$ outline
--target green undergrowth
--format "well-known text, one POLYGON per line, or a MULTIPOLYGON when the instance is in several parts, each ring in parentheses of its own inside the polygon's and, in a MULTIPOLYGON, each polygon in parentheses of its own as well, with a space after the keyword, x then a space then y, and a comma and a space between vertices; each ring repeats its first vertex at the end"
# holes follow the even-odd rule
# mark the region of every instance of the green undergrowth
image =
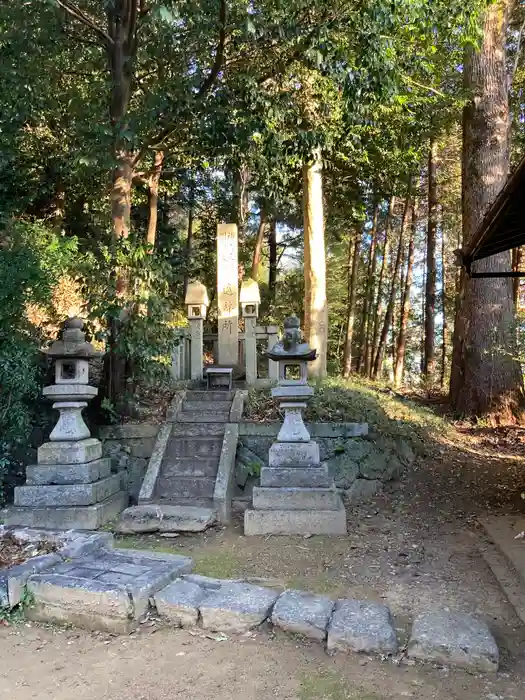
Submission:
POLYGON ((335 672, 326 671, 312 674, 306 674, 302 676, 298 696, 300 700, 383 700, 379 695, 366 692, 361 688, 351 683, 335 672))
POLYGON ((25 611, 34 604, 34 595, 25 588, 24 589, 20 602, 12 608, 0 606, 0 625, 5 624, 11 625, 16 624, 20 624, 26 620, 25 611))
MULTIPOLYGON (((416 448, 429 441, 436 440, 453 433, 452 426, 429 409, 419 405, 386 388, 356 379, 346 380, 339 378, 329 378, 313 385, 315 392, 305 412, 305 419, 310 422, 366 422, 371 430, 387 438, 395 438, 400 437, 408 440, 416 448)), ((262 421, 283 420, 278 408, 267 389, 250 389, 245 409, 245 417, 250 420, 262 421)))

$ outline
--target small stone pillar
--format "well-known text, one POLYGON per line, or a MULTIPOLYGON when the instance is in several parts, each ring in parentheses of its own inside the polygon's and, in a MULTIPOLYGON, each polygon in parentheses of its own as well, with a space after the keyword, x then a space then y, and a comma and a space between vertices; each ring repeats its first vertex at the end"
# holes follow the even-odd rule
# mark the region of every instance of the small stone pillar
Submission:
MULTIPOLYGON (((275 346, 278 341, 278 333, 279 329, 278 326, 270 325, 272 326, 267 326, 268 339, 267 350, 269 351, 275 346)), ((271 381, 276 383, 279 378, 279 369, 278 364, 276 361, 269 359, 268 362, 268 376, 271 381)))
POLYGON ((252 279, 247 279, 242 282, 240 297, 240 302, 245 325, 245 342, 244 349, 246 381, 247 385, 254 385, 257 379, 257 359, 256 336, 256 324, 260 299, 259 288, 257 282, 252 279))
POLYGON ((190 374, 191 381, 202 381, 203 377, 203 322, 206 316, 207 307, 209 306, 209 301, 206 287, 201 283, 197 281, 193 281, 188 286, 185 301, 187 307, 188 317, 190 325, 191 341, 190 374))
POLYGON ((97 394, 97 389, 89 385, 89 360, 101 355, 85 339, 82 321, 76 317, 66 321, 61 339, 52 344, 46 354, 55 360, 55 383, 44 388, 43 395, 53 401, 53 407, 59 411, 59 418, 50 435, 50 441, 38 448, 38 464, 26 467, 26 485, 15 488, 14 505, 8 512, 7 524, 33 527, 67 529, 97 529, 113 518, 127 506, 128 496, 120 490, 120 475, 111 475, 111 458, 102 458, 102 444, 98 439, 92 438, 81 412, 97 394))
POLYGON ((276 442, 269 449, 269 466, 261 469, 260 486, 253 489, 253 508, 245 511, 245 535, 276 534, 320 534, 335 535, 346 534, 346 515, 343 503, 327 470, 326 464, 321 464, 318 444, 311 439, 302 417, 302 412, 313 393, 313 389, 307 383, 307 363, 315 359, 316 353, 302 339, 299 322, 295 316, 284 321, 284 337, 266 355, 277 362, 279 367, 279 385, 272 390, 272 396, 277 399, 285 417, 276 442))

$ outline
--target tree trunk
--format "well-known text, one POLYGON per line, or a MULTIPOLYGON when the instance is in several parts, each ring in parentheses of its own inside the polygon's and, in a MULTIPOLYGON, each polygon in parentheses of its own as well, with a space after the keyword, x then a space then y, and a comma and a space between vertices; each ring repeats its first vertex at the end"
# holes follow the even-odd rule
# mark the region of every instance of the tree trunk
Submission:
POLYGON ((260 214, 260 220, 256 239, 252 262, 251 273, 251 278, 256 281, 258 281, 262 250, 267 222, 267 217, 265 211, 261 207, 260 214))
POLYGON ((397 388, 402 384, 403 380, 408 322, 410 313, 410 295, 412 283, 414 259, 415 241, 415 236, 417 225, 417 203, 414 201, 412 205, 412 214, 410 238, 409 242, 407 264, 404 289, 402 291, 402 295, 400 314, 400 327, 397 340, 396 357, 394 372, 394 384, 397 388))
POLYGON ((445 386, 447 363, 448 333, 447 306, 447 276, 446 253, 446 234, 442 221, 442 242, 441 257, 442 279, 442 315, 443 319, 442 328, 442 347, 440 387, 443 390, 445 386))
POLYGON ((277 224, 276 217, 271 217, 268 234, 269 252, 269 279, 268 283, 269 293, 269 305, 272 313, 274 309, 276 300, 277 265, 278 256, 276 228, 277 224))
POLYGON ((305 289, 305 335, 312 349, 317 349, 317 359, 309 364, 309 371, 311 376, 319 378, 326 376, 327 368, 328 314, 326 292, 326 266, 324 232, 323 192, 322 187, 322 165, 320 153, 316 152, 313 162, 303 166, 303 206, 304 228, 304 267, 305 289))
POLYGON ((153 170, 148 179, 148 198, 149 214, 147 236, 147 243, 151 248, 151 252, 153 252, 156 239, 158 212, 158 196, 159 186, 164 156, 162 150, 155 153, 153 170))
POLYGON ((374 311, 373 328, 373 337, 371 346, 370 359, 369 376, 373 375, 375 366, 379 340, 379 335, 380 319, 383 313, 383 283, 388 263, 390 236, 393 218, 396 197, 392 196, 389 202, 389 206, 385 226, 385 238, 383 250, 383 255, 379 279, 377 289, 377 297, 374 311))
POLYGON ((400 230, 399 239, 396 256, 392 271, 391 281, 385 316, 380 337, 372 371, 372 378, 377 379, 381 372, 384 354, 391 322, 392 322, 396 289, 396 283, 402 256, 403 242, 408 224, 411 198, 411 181, 408 188, 400 230))
POLYGON ((348 298, 348 304, 343 366, 343 374, 344 378, 349 378, 352 368, 352 347, 354 327, 355 304, 356 292, 357 276, 361 238, 356 231, 354 237, 349 239, 349 252, 348 257, 349 275, 348 298))
MULTIPOLYGON (((513 271, 517 272, 521 271, 523 254, 523 250, 520 246, 512 251, 512 267, 513 271)), ((513 280, 513 299, 516 310, 519 305, 520 277, 513 280)))
POLYGON ((195 202, 195 185, 192 181, 189 191, 189 203, 188 220, 187 235, 185 255, 185 262, 184 285, 183 295, 185 299, 190 278, 193 242, 193 226, 195 202))
MULTIPOLYGON (((513 422, 521 416, 523 404, 523 379, 519 362, 515 358, 514 310, 512 280, 508 278, 486 279, 471 279, 464 273, 462 277, 460 306, 455 328, 450 390, 452 404, 457 414, 468 417, 485 417, 494 423, 513 422)), ((467 50, 463 70, 466 89, 474 93, 472 101, 465 107, 463 122, 463 241, 468 242, 480 224, 482 218, 504 184, 508 173, 508 142, 509 120, 505 47, 506 30, 512 4, 511 0, 499 0, 488 7, 485 17, 483 40, 479 51, 467 50)), ((510 252, 503 252, 474 263, 472 269, 476 272, 508 270, 510 265, 510 252)))
POLYGON ((375 274, 376 258, 377 232, 379 206, 376 202, 373 209, 372 224, 370 235, 370 244, 366 283, 363 305, 361 324, 358 344, 359 348, 356 365, 356 372, 360 372, 364 366, 364 374, 368 374, 368 367, 366 358, 369 357, 369 332, 370 328, 369 313, 372 307, 373 295, 373 278, 375 274))
POLYGON ((435 363, 435 335, 436 291, 436 240, 438 211, 437 192, 437 142, 432 138, 430 146, 428 160, 428 215, 426 263, 425 310, 424 377, 426 385, 430 386, 434 379, 435 363))

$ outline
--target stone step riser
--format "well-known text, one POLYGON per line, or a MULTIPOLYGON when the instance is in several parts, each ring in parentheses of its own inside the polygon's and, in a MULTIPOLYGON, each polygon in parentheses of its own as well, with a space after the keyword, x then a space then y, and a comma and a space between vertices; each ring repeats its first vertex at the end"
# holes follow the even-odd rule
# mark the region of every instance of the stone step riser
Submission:
POLYGON ((213 498, 215 484, 215 480, 202 477, 181 477, 177 476, 164 478, 162 475, 157 481, 156 494, 159 498, 165 499, 178 498, 185 498, 189 499, 198 498, 213 498))
POLYGON ((83 484, 57 485, 22 486, 15 488, 14 505, 28 507, 65 507, 90 506, 107 499, 119 491, 121 480, 119 475, 116 474, 93 483, 83 484))
POLYGON ((222 437, 224 435, 225 427, 224 423, 196 423, 192 424, 183 422, 184 423, 174 423, 171 432, 172 437, 177 438, 201 438, 222 437))
POLYGON ((318 488, 271 488, 255 487, 253 493, 253 509, 272 510, 337 510, 343 505, 340 497, 335 490, 318 488))
POLYGON ((227 401, 231 402, 235 394, 235 391, 215 391, 212 390, 208 391, 188 391, 184 400, 193 402, 198 401, 208 402, 213 401, 227 401))
POLYGON ((162 467, 161 478, 188 477, 202 477, 215 478, 218 468, 218 459, 199 459, 192 457, 186 457, 173 460, 166 459, 162 467))
POLYGON ((172 497, 168 496, 162 497, 158 496, 151 502, 161 506, 165 505, 168 506, 176 506, 197 507, 213 509, 214 505, 212 498, 197 497, 193 498, 188 498, 173 496, 172 497))
POLYGON ((326 466, 316 468, 307 468, 303 467, 289 468, 273 468, 263 467, 261 471, 260 483, 261 487, 280 488, 300 487, 307 488, 329 488, 333 487, 333 480, 329 475, 326 466))
POLYGON ((173 438, 168 444, 164 458, 167 463, 179 458, 212 459, 220 456, 222 448, 222 439, 193 439, 173 438))
POLYGON ((190 401, 186 400, 183 404, 182 412, 204 412, 208 413, 221 412, 221 411, 229 413, 231 406, 231 402, 227 401, 214 400, 212 401, 190 401))
POLYGON ((192 411, 190 412, 183 412, 179 414, 178 419, 179 423, 225 423, 229 422, 229 412, 202 412, 192 411))

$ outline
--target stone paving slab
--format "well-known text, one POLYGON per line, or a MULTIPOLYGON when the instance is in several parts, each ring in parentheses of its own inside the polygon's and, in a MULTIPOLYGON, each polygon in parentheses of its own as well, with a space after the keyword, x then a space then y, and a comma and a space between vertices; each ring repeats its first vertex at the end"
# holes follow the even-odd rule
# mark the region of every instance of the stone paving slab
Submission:
POLYGON ((241 633, 256 627, 266 620, 279 594, 275 591, 261 587, 240 583, 233 583, 210 592, 200 605, 200 610, 203 628, 223 632, 241 633))
POLYGON ((122 533, 161 532, 201 532, 214 525, 217 519, 215 511, 209 508, 193 506, 181 506, 149 504, 145 504, 128 508, 121 514, 117 524, 117 530, 122 533))
POLYGON ((319 596, 296 590, 288 590, 279 597, 273 609, 271 620, 274 625, 288 632, 298 634, 321 641, 326 639, 327 627, 334 608, 334 602, 325 596, 319 596))
POLYGON ((170 622, 178 627, 186 628, 196 626, 198 621, 199 613, 199 605, 207 594, 207 591, 199 585, 186 580, 178 579, 165 588, 155 594, 153 598, 156 607, 159 614, 170 622))
POLYGON ((414 621, 408 647, 408 656, 419 660, 439 662, 477 671, 486 672, 494 672, 498 670, 499 662, 499 651, 493 636, 486 623, 470 614, 440 610, 425 612, 419 615, 414 621))
POLYGON ((386 654, 396 653, 398 648, 397 640, 389 609, 385 606, 370 601, 348 600, 338 600, 328 627, 327 644, 327 651, 344 650, 358 652, 386 654))
POLYGON ((227 580, 210 577, 192 573, 183 576, 182 578, 187 581, 198 585, 202 588, 208 590, 217 590, 224 585, 229 585, 233 583, 239 583, 239 581, 233 580, 227 580))

